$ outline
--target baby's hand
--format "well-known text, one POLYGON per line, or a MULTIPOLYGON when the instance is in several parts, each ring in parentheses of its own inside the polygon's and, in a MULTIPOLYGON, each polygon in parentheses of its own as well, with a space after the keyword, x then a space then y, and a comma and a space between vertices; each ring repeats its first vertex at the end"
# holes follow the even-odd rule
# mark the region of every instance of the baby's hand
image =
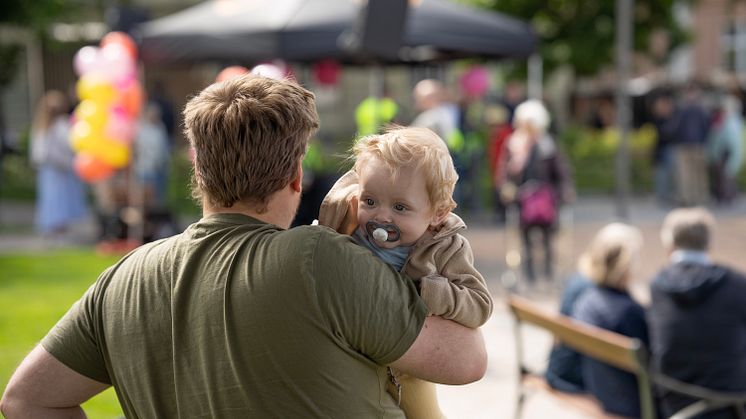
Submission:
POLYGON ((338 230, 340 233, 350 235, 356 230, 358 226, 357 217, 357 212, 358 200, 356 195, 352 195, 348 197, 347 204, 347 210, 344 217, 338 230))

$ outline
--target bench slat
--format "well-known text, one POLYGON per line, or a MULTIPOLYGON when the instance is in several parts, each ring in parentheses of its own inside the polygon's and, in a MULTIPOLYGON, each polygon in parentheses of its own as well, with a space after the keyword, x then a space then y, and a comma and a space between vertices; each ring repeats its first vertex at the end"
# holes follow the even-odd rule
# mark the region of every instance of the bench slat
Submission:
POLYGON ((533 303, 521 297, 511 296, 508 301, 509 306, 515 317, 520 321, 533 324, 549 331, 560 341, 579 352, 587 355, 629 372, 636 374, 639 369, 639 365, 635 357, 635 353, 640 347, 639 341, 616 333, 570 319, 557 313, 553 313, 536 307, 533 303))

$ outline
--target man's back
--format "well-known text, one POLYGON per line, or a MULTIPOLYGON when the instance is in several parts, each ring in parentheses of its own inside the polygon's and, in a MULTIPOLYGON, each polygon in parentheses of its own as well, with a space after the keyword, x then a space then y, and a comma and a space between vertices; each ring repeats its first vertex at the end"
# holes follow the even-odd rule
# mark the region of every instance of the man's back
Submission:
MULTIPOLYGON (((720 390, 737 391, 746 391, 746 291, 746 278, 721 266, 692 263, 676 263, 661 271, 651 285, 651 306, 649 310, 649 321, 653 367, 665 374, 686 382, 720 390)), ((664 393, 661 399, 661 407, 664 414, 669 415, 695 401, 673 393, 664 393)), ((716 411, 701 417, 714 418, 734 418, 729 411, 716 411)))
POLYGON ((723 390, 746 390, 746 307, 744 303, 746 296, 746 278, 721 266, 692 263, 677 263, 661 271, 653 282, 651 288, 651 306, 649 312, 649 321, 651 332, 651 347, 655 367, 666 373, 686 381, 723 390))
POLYGON ((54 330, 42 343, 49 352, 75 370, 97 380, 114 384, 127 417, 326 417, 332 412, 339 417, 401 417, 401 413, 384 390, 386 375, 383 365, 397 359, 408 349, 420 329, 426 310, 409 283, 345 238, 322 228, 302 228, 285 231, 240 214, 215 214, 191 226, 182 235, 143 247, 103 274, 98 283, 85 297, 81 306, 88 324, 80 329, 93 331, 87 345, 73 349, 60 343, 54 330), (103 355, 103 359, 89 359, 95 348, 103 355), (85 356, 69 352, 79 349, 85 356))

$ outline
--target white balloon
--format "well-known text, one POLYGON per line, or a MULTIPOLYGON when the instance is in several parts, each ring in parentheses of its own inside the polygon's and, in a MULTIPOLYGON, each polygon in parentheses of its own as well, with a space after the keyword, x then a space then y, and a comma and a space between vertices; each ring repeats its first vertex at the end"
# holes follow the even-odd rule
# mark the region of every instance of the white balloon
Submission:
POLYGON ((93 46, 84 46, 75 55, 73 61, 73 67, 75 72, 79 77, 85 74, 93 71, 100 66, 101 53, 100 48, 93 46))
POLYGON ((100 70, 103 75, 113 82, 119 82, 131 78, 136 71, 135 63, 126 48, 119 44, 108 44, 101 49, 101 59, 102 65, 100 70))
POLYGON ((285 79, 285 74, 284 70, 277 66, 272 64, 260 64, 256 66, 250 71, 254 74, 257 74, 265 77, 277 80, 281 80, 285 79))

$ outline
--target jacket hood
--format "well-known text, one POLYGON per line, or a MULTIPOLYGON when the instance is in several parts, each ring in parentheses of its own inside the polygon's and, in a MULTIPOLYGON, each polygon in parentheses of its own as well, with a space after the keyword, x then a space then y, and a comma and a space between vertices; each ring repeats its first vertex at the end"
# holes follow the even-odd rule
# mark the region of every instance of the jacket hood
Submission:
POLYGON ((699 304, 723 284, 728 271, 724 268, 716 265, 707 265, 683 262, 674 264, 662 270, 654 280, 652 284, 652 289, 668 294, 675 301, 680 304, 691 305, 699 304))
POLYGON ((466 230, 466 225, 462 219, 457 215, 451 212, 446 218, 436 231, 432 232, 432 235, 425 235, 422 240, 422 242, 438 241, 444 238, 458 233, 461 231, 466 230))

